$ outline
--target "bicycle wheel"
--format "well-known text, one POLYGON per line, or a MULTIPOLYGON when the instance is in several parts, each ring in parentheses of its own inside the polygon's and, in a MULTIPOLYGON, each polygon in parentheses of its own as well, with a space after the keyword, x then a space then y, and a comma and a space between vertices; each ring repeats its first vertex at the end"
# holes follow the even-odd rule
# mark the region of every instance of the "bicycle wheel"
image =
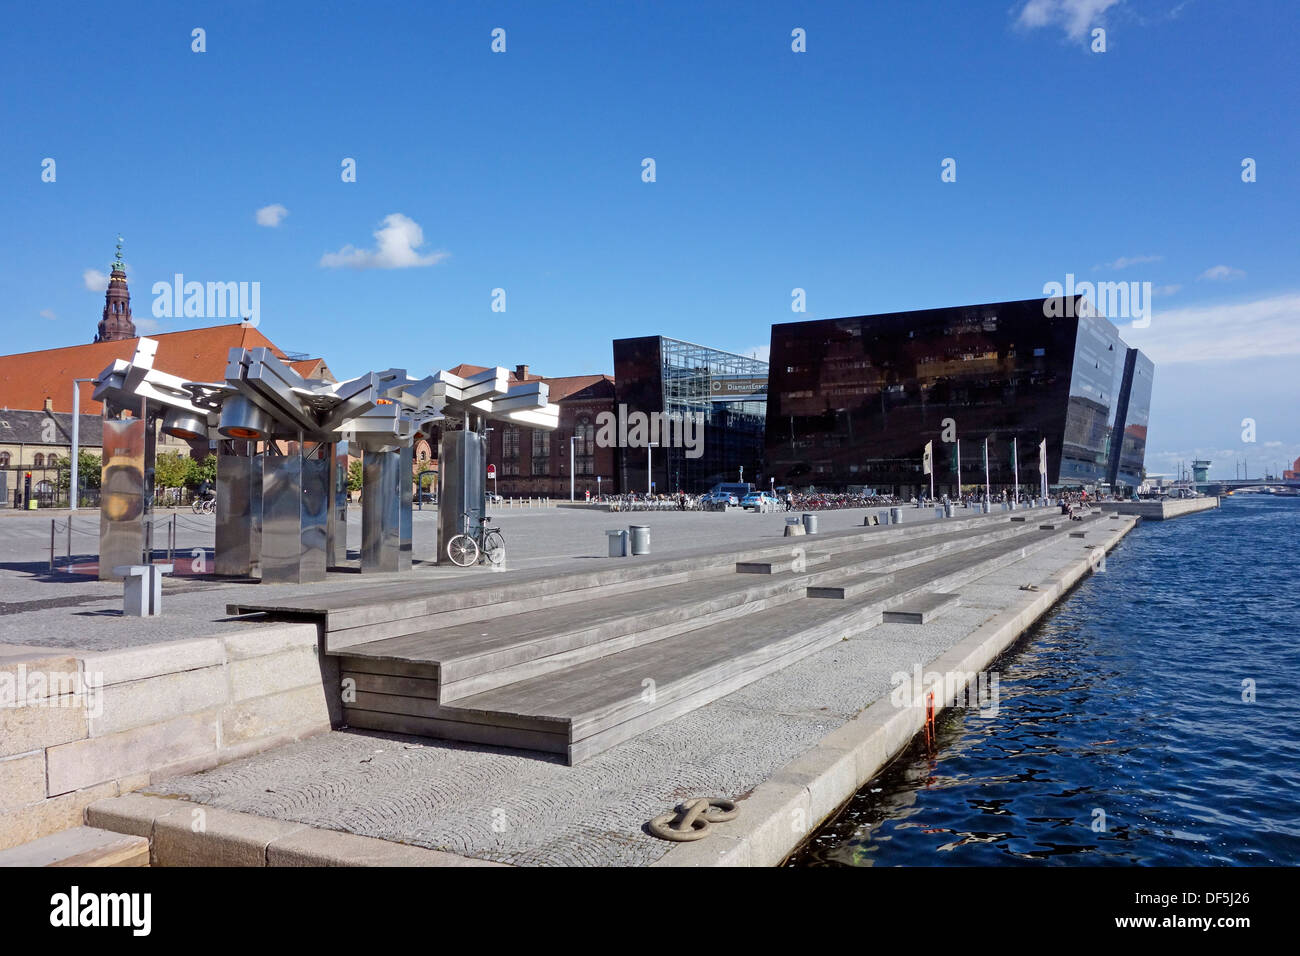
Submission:
POLYGON ((483 553, 490 565, 497 566, 504 564, 506 554, 504 538, 501 532, 497 530, 491 530, 485 535, 483 546, 483 553))
POLYGON ((202 513, 203 509, 203 500, 196 498, 192 503, 192 512, 197 515, 202 513))
POLYGON ((448 543, 446 548, 448 556, 452 563, 460 567, 468 567, 473 565, 478 561, 480 552, 478 545, 472 537, 466 534, 459 534, 452 537, 448 543))

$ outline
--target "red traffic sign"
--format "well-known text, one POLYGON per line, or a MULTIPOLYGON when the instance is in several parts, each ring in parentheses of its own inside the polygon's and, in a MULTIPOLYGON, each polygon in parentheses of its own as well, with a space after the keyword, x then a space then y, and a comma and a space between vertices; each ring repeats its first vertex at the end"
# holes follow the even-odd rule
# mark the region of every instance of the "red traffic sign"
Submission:
POLYGON ((492 479, 496 479, 496 466, 490 463, 487 467, 487 478, 492 479))

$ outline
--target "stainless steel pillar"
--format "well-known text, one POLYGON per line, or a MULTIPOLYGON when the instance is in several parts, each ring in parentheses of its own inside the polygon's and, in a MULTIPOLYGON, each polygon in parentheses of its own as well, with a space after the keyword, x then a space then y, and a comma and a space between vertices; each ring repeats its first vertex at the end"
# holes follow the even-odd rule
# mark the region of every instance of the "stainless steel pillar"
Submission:
POLYGON ((389 451, 363 451, 363 462, 361 568, 362 572, 390 572, 411 570, 412 501, 411 497, 412 479, 409 447, 400 447, 389 451))
POLYGON ((486 500, 486 442, 482 435, 470 430, 443 431, 439 447, 438 546, 437 555, 440 563, 447 560, 445 548, 450 538, 465 531, 467 514, 471 533, 479 526, 485 513, 486 500))
MULTIPOLYGON (((219 442, 217 466, 215 549, 214 572, 219 575, 249 577, 261 568, 262 497, 262 454, 237 454, 230 442, 219 442)), ((251 453, 256 446, 249 444, 246 449, 251 453)))
POLYGON ((328 453, 330 468, 329 484, 331 499, 328 510, 326 555, 327 567, 334 568, 345 567, 348 559, 347 551, 348 459, 348 443, 342 441, 331 444, 328 453))
POLYGON ((98 571, 100 580, 117 580, 112 570, 117 566, 142 564, 144 544, 144 514, 146 421, 137 418, 103 421, 103 451, 101 481, 100 534, 98 571))
POLYGON ((330 462, 323 456, 324 445, 308 448, 306 453, 297 448, 282 456, 268 453, 262 456, 262 495, 261 578, 263 583, 305 583, 324 580, 326 575, 326 547, 328 506, 331 498, 329 483, 330 462))

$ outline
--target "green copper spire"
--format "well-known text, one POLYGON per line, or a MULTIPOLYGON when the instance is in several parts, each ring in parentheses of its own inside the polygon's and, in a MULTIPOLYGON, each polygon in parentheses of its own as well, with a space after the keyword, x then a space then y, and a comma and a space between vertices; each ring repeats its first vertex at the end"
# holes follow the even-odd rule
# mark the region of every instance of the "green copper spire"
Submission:
POLYGON ((122 257, 122 251, 123 237, 119 235, 117 239, 115 260, 112 267, 116 271, 124 271, 124 263, 122 257))

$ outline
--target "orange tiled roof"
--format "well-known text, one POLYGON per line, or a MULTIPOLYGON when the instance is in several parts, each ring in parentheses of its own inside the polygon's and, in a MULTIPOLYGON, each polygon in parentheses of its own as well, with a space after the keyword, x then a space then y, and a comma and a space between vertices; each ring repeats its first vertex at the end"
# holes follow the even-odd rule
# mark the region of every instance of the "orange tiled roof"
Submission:
MULTIPOLYGON (((63 412, 72 412, 72 379, 95 377, 116 358, 128 360, 134 355, 138 339, 127 339, 0 356, 0 407, 15 409, 42 409, 46 398, 53 399, 53 410, 63 412)), ((257 329, 245 323, 222 325, 146 336, 158 342, 155 368, 192 381, 224 381, 229 350, 233 347, 270 348, 277 357, 284 358, 284 353, 257 329)), ((91 400, 93 383, 81 384, 81 412, 95 414, 101 411, 101 404, 91 400)))

